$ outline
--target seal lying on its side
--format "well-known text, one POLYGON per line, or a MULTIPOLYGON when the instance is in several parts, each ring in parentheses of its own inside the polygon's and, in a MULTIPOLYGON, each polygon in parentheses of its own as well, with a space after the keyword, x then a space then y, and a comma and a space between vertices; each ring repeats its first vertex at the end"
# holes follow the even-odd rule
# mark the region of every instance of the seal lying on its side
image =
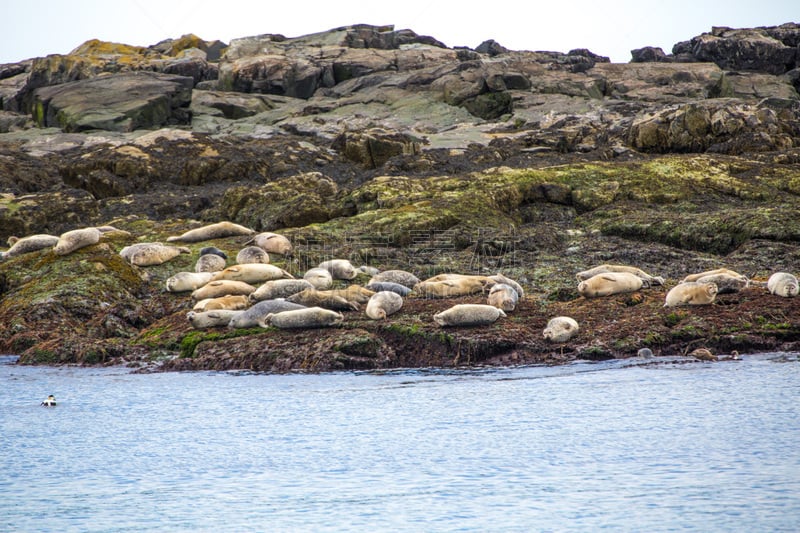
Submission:
POLYGON ((191 253, 190 248, 165 245, 159 242, 151 242, 149 243, 139 243, 125 247, 118 253, 121 257, 131 264, 137 266, 153 266, 162 264, 178 256, 183 253, 191 253))
POLYGON ((610 272, 593 276, 586 280, 579 283, 578 288, 578 293, 587 298, 600 297, 636 291, 644 287, 649 287, 649 283, 633 273, 625 272, 610 272))
POLYGON ((196 312, 201 312, 217 310, 243 310, 247 308, 249 304, 248 297, 243 295, 227 295, 219 297, 203 299, 199 301, 194 305, 192 310, 196 312))
POLYGON ((232 318, 228 326, 232 328, 246 328, 259 326, 264 320, 267 315, 292 310, 303 309, 305 306, 280 299, 274 300, 267 300, 256 303, 238 315, 232 318))
POLYGON ((9 249, 4 252, 0 252, 0 260, 28 253, 55 246, 59 240, 58 236, 46 234, 36 234, 21 238, 11 237, 8 239, 9 249))
POLYGON ((257 288, 250 296, 250 301, 254 302, 259 301, 281 298, 286 298, 291 296, 306 289, 313 289, 313 285, 308 281, 304 279, 281 279, 268 281, 257 288))
POLYGON ((260 325, 263 327, 270 325, 282 329, 311 328, 326 327, 340 324, 344 318, 342 314, 331 310, 318 307, 310 307, 308 308, 281 312, 273 314, 268 314, 260 325))
POLYGON ((253 244, 268 253, 275 253, 281 255, 291 255, 293 247, 289 239, 282 235, 269 232, 263 232, 256 235, 244 244, 253 244))
POLYGON ((236 316, 244 311, 238 310, 212 310, 214 311, 197 312, 191 311, 187 314, 187 318, 194 329, 203 329, 211 327, 215 327, 226 326, 236 316))
POLYGON ((441 326, 475 326, 488 325, 493 323, 500 317, 506 317, 506 314, 500 309, 489 305, 479 304, 457 304, 444 311, 434 315, 434 321, 441 326))
POLYGON ((653 276, 636 267, 624 265, 607 264, 603 264, 582 272, 577 273, 576 277, 578 281, 585 281, 599 274, 612 273, 630 273, 640 278, 648 283, 647 287, 654 285, 664 285, 664 277, 653 276))
POLYGON ((90 227, 68 231, 60 235, 58 242, 54 245, 53 250, 56 255, 66 255, 84 247, 98 243, 101 237, 102 233, 97 227, 90 227))
POLYGON ((327 270, 330 272, 333 279, 346 280, 352 280, 358 275, 358 271, 349 260, 343 259, 336 259, 325 261, 319 264, 317 268, 322 268, 327 270))
POLYGON ((217 223, 208 225, 188 231, 178 236, 171 236, 167 238, 167 242, 173 242, 178 241, 190 243, 220 238, 244 235, 251 235, 255 231, 246 227, 227 221, 217 223))
POLYGON ((193 291, 203 286, 209 282, 212 275, 212 272, 179 272, 166 280, 165 284, 167 292, 178 292, 193 291))
POLYGON ((274 265, 259 263, 251 263, 249 264, 239 264, 228 267, 212 276, 212 281, 227 280, 231 280, 242 281, 248 283, 261 283, 272 280, 281 279, 293 279, 293 276, 286 271, 274 265))

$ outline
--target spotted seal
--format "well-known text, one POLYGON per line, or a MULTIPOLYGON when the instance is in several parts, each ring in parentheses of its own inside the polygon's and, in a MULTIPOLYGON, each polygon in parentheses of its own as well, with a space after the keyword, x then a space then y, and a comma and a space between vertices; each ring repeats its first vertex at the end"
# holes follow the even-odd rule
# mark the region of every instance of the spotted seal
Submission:
POLYGON ((334 282, 331 273, 327 269, 321 268, 312 268, 305 272, 303 278, 311 283, 317 290, 325 290, 330 288, 334 282))
POLYGON ((519 297, 518 292, 510 285, 504 283, 500 283, 495 285, 490 289, 487 301, 488 304, 503 310, 503 311, 510 312, 515 310, 519 297))
POLYGON ((243 295, 228 295, 219 297, 203 299, 195 303, 192 310, 196 312, 202 312, 216 310, 243 310, 247 308, 249 304, 248 296, 243 295))
POLYGON ((413 292, 425 298, 451 298, 482 293, 486 284, 480 279, 469 277, 460 277, 462 278, 445 279, 441 279, 433 281, 423 281, 417 284, 413 288, 413 292))
POLYGON ((493 324, 498 318, 507 316, 504 311, 493 306, 481 304, 457 304, 441 312, 434 315, 434 321, 440 326, 478 326, 493 324))
POLYGON ((587 298, 601 297, 637 291, 642 288, 650 285, 640 277, 632 273, 626 272, 610 272, 608 273, 598 274, 580 282, 578 286, 578 293, 587 298))
POLYGON ((225 269, 227 265, 226 259, 217 254, 210 253, 208 254, 201 254, 195 264, 195 272, 203 272, 214 273, 219 272, 225 269))
POLYGON ((248 264, 259 263, 268 264, 270 261, 268 253, 258 246, 247 246, 239 251, 236 258, 236 264, 248 264))
POLYGON ((403 297, 396 293, 389 291, 380 291, 372 295, 368 301, 366 306, 365 313, 369 318, 379 320, 395 313, 401 309, 403 304, 403 297))
POLYGON ((197 301, 209 298, 214 298, 229 295, 248 295, 256 290, 255 287, 245 282, 232 280, 223 280, 213 281, 213 280, 192 292, 192 298, 197 301))
POLYGON ((259 263, 252 263, 248 264, 239 264, 228 267, 221 271, 215 272, 210 281, 231 280, 243 281, 251 284, 264 282, 277 279, 293 279, 293 276, 286 271, 274 265, 259 263))
POLYGON ((627 273, 635 275, 648 283, 647 286, 660 285, 664 284, 664 278, 659 276, 653 276, 636 267, 624 265, 608 264, 603 264, 581 272, 577 273, 576 277, 579 282, 587 280, 599 274, 614 273, 627 273))
POLYGON ((404 297, 411 293, 412 289, 403 285, 397 283, 389 282, 374 282, 366 285, 365 286, 366 289, 376 292, 387 291, 395 292, 399 295, 404 297))
POLYGON ((704 305, 713 303, 716 297, 718 291, 717 286, 713 283, 702 283, 689 281, 680 283, 669 290, 665 298, 665 302, 664 307, 671 307, 683 305, 704 305))
POLYGON ((250 294, 250 300, 253 302, 281 298, 286 298, 291 296, 306 289, 314 289, 313 285, 308 281, 304 279, 279 279, 266 282, 257 288, 254 292, 250 294))
POLYGON ((23 238, 11 237, 8 239, 9 249, 4 252, 0 252, 0 260, 52 247, 58 243, 60 237, 47 234, 34 234, 23 238))
POLYGON ((556 343, 563 343, 568 341, 574 337, 579 331, 579 325, 577 321, 571 317, 565 316, 558 316, 549 320, 543 332, 543 336, 545 340, 556 343))
POLYGON ((776 272, 771 275, 767 282, 767 289, 772 294, 784 297, 794 297, 798 295, 798 279, 793 274, 785 272, 776 272))
POLYGON ((189 248, 170 245, 165 245, 159 242, 152 242, 148 243, 139 243, 125 247, 118 253, 121 257, 131 264, 137 266, 153 266, 162 264, 184 253, 188 254, 192 252, 189 248))
POLYGON ((232 328, 246 328, 259 326, 264 320, 267 315, 292 310, 303 309, 305 306, 279 299, 269 300, 261 301, 253 305, 231 319, 228 326, 232 328))
POLYGON ((718 269, 710 270, 685 276, 681 283, 690 282, 694 282, 698 281, 703 277, 719 275, 725 275, 739 278, 745 281, 749 278, 735 271, 725 268, 720 268, 718 269))
POLYGON ((252 229, 227 221, 223 221, 187 231, 178 236, 171 236, 167 238, 167 242, 175 242, 177 241, 191 243, 220 238, 245 235, 251 235, 256 232, 252 229))
POLYGON ((286 237, 279 234, 268 232, 263 232, 256 235, 244 244, 253 244, 268 253, 273 253, 281 255, 291 255, 293 248, 290 240, 286 237))
POLYGON ((165 284, 167 292, 180 292, 193 291, 203 286, 209 282, 212 275, 210 272, 178 272, 166 280, 165 284))
POLYGON ((57 255, 67 255, 81 248, 89 246, 98 243, 103 233, 96 227, 85 228, 68 231, 60 235, 59 239, 53 248, 53 252, 57 255))
POLYGON ((358 275, 358 271, 349 260, 343 259, 335 259, 321 262, 317 268, 322 268, 327 270, 330 272, 333 279, 346 280, 352 280, 358 275))
POLYGON ((263 320, 262 327, 266 327, 268 325, 282 329, 314 328, 335 326, 342 323, 344 316, 340 313, 319 307, 309 307, 309 308, 287 311, 267 315, 263 320))
POLYGON ((390 270, 385 270, 374 276, 369 280, 368 284, 379 282, 389 282, 396 283, 408 287, 412 287, 421 281, 418 277, 411 273, 403 270, 395 269, 390 270))
POLYGON ((212 327, 216 327, 227 326, 234 317, 243 312, 240 310, 212 310, 214 311, 197 312, 191 311, 187 314, 187 318, 194 329, 204 329, 212 327))

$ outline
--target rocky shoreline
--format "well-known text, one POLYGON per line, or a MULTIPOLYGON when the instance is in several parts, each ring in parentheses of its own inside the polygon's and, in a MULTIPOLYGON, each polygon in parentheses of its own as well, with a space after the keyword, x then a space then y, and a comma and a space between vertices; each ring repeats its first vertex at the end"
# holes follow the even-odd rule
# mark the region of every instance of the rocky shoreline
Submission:
POLYGON ((567 53, 510 51, 492 40, 471 49, 449 49, 431 37, 389 27, 353 26, 297 38, 269 35, 234 40, 227 46, 189 36, 145 48, 91 41, 71 53, 0 67, 0 238, 46 233, 55 235, 81 227, 111 225, 123 231, 106 235, 98 243, 61 257, 47 249, 0 261, 0 352, 21 354, 20 364, 127 364, 147 370, 246 369, 271 372, 564 363, 577 359, 631 358, 644 346, 658 355, 685 355, 702 346, 717 354, 800 350, 800 298, 775 297, 758 284, 704 306, 663 308, 665 292, 688 274, 725 266, 763 283, 773 271, 800 273, 800 25, 785 26, 747 29, 718 28, 673 47, 672 55, 647 48, 634 51, 631 64, 613 64, 585 49, 567 53), (408 296, 401 311, 384 321, 369 320, 362 311, 345 312, 345 321, 336 328, 293 331, 257 328, 193 330, 186 317, 192 299, 164 291, 164 281, 175 272, 191 270, 201 247, 213 245, 235 257, 246 238, 226 238, 188 245, 190 251, 156 267, 135 267, 118 256, 125 245, 157 241, 221 219, 288 236, 296 253, 271 260, 297 277, 326 259, 345 258, 359 265, 411 271, 421 279, 445 272, 488 275, 500 272, 524 285, 526 296, 512 313, 488 327, 441 328, 432 315, 456 303, 485 303, 485 295, 436 300, 408 296), (665 286, 602 298, 579 297, 575 273, 603 263, 631 264, 666 279, 665 286), (564 344, 547 343, 541 333, 550 317, 572 315, 582 325, 578 336, 564 344))

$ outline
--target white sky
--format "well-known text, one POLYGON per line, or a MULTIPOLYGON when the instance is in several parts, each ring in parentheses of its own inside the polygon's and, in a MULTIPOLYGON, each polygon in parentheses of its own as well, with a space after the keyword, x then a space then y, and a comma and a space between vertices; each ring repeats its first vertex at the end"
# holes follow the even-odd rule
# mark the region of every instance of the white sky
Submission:
POLYGON ((672 45, 711 30, 711 26, 748 27, 776 25, 787 22, 800 22, 800 0, 552 0, 548 1, 484 0, 443 1, 439 0, 261 0, 14 0, 4 1, 0 14, 0 64, 56 53, 66 53, 92 38, 147 47, 164 39, 193 33, 206 40, 218 39, 228 43, 231 39, 267 33, 277 33, 292 37, 357 23, 381 25, 394 24, 396 29, 410 29, 420 34, 433 36, 450 47, 463 45, 473 48, 485 40, 493 39, 512 50, 544 50, 566 52, 575 48, 587 48, 616 62, 629 62, 631 49, 657 45, 670 54, 672 45))

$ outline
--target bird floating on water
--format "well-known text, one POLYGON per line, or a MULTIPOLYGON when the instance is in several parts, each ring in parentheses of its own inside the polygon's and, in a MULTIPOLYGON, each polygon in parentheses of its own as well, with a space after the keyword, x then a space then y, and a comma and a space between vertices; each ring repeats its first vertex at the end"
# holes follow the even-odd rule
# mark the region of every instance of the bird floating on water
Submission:
POLYGON ((53 407, 57 406, 55 397, 52 394, 47 397, 47 399, 41 402, 41 406, 49 407, 53 407))

